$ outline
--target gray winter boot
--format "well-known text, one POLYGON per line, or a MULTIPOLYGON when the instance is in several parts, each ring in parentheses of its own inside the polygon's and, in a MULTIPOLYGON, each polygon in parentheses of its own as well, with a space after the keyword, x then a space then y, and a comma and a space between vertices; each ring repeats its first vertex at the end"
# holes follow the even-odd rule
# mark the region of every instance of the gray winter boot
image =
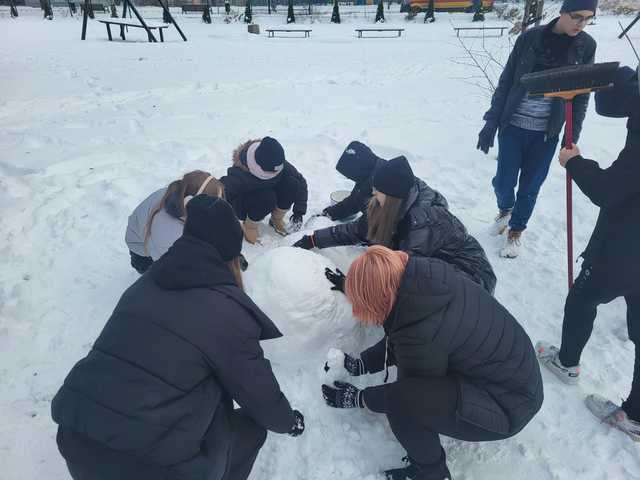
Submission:
POLYGON ((626 413, 622 408, 598 394, 588 395, 585 399, 585 403, 588 409, 599 419, 603 422, 625 433, 635 441, 640 443, 640 422, 629 419, 626 413))

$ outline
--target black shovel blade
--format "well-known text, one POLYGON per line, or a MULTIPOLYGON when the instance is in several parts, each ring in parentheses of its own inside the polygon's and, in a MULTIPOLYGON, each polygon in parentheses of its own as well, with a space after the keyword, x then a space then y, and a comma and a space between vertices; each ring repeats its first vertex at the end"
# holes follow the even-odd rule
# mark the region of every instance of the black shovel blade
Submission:
POLYGON ((604 63, 567 66, 526 74, 521 77, 521 81, 530 95, 542 95, 548 93, 553 93, 585 89, 600 89, 609 87, 613 81, 617 70, 619 66, 619 62, 608 62, 604 63))

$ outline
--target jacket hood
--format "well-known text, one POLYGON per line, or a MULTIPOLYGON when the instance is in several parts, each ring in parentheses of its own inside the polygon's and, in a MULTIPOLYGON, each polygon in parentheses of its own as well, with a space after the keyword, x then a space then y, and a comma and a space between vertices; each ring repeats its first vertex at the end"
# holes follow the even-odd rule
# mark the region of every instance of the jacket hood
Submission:
POLYGON ((398 291, 396 302, 384 325, 385 332, 390 333, 420 322, 438 312, 447 308, 453 299, 453 294, 447 284, 430 281, 427 276, 427 265, 421 257, 410 257, 398 291), (428 289, 426 283, 429 283, 428 289))
POLYGON ((357 141, 352 141, 347 147, 339 159, 336 166, 336 170, 344 176, 356 182, 360 182, 370 177, 373 173, 378 163, 384 160, 376 156, 369 147, 362 143, 357 141))
POLYGON ((194 288, 203 288, 221 285, 231 285, 236 286, 235 278, 214 246, 193 236, 183 234, 161 258, 150 267, 149 272, 156 284, 165 290, 184 290, 194 288))

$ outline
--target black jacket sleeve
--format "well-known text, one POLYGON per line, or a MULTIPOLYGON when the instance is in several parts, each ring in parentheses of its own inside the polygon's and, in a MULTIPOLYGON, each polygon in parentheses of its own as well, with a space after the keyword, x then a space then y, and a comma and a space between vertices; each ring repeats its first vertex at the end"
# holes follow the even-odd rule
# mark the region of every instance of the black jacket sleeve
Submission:
POLYGON ((391 366, 395 365, 395 358, 391 351, 386 351, 387 343, 387 337, 385 336, 376 344, 361 353, 360 356, 363 362, 364 368, 367 373, 376 373, 381 371, 386 368, 385 361, 385 358, 387 362, 387 365, 391 366))
POLYGON ((308 191, 307 183, 304 177, 293 165, 288 162, 286 162, 283 173, 286 177, 285 181, 286 181, 290 188, 294 188, 294 196, 293 213, 301 216, 305 215, 307 211, 308 191))
MULTIPOLYGON (((573 142, 577 143, 580 137, 582 127, 586 114, 590 96, 590 93, 575 96, 573 103, 573 126, 572 130, 573 138, 573 142)), ((584 64, 593 64, 595 60, 596 46, 595 41, 591 41, 588 46, 588 50, 585 54, 584 60, 584 64)))
POLYGON ((366 215, 360 216, 360 218, 353 222, 338 225, 314 231, 315 244, 319 249, 338 246, 363 244, 367 244, 367 237, 368 227, 366 215))
POLYGON ((287 399, 282 392, 271 368, 270 362, 264 358, 263 351, 259 343, 259 329, 252 331, 230 327, 221 334, 226 337, 215 342, 216 347, 224 344, 227 348, 219 348, 205 353, 221 385, 241 407, 246 411, 249 416, 266 429, 278 433, 289 433, 294 423, 293 411, 287 399))
POLYGON ((566 166, 573 179, 584 194, 596 205, 602 208, 611 208, 622 204, 632 196, 640 194, 640 182, 637 177, 640 173, 639 159, 626 158, 619 157, 608 169, 601 169, 597 162, 578 156, 569 160, 566 166))
POLYGON ((506 65, 499 79, 498 85, 492 97, 490 109, 484 114, 483 119, 487 122, 495 126, 498 126, 510 91, 513 85, 516 67, 520 58, 523 42, 523 37, 527 34, 525 33, 518 37, 513 49, 510 54, 506 65))
POLYGON ((371 181, 367 180, 356 184, 348 197, 335 205, 325 208, 332 220, 341 220, 352 215, 359 213, 363 208, 372 195, 372 190, 371 181))

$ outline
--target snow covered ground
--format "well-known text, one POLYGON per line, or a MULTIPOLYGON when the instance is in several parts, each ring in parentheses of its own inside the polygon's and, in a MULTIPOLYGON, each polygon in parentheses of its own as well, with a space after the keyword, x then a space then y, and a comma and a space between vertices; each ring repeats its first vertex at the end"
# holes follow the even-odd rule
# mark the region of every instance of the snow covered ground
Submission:
MULTIPOLYGON (((533 339, 559 340, 565 292, 564 171, 555 162, 524 240, 525 251, 516 261, 496 257, 502 240, 489 237, 487 229, 496 209, 490 182, 495 166, 496 149, 487 157, 474 148, 489 99, 476 70, 462 64, 468 61, 450 25, 470 22, 468 14, 439 14, 436 24, 406 23, 399 14, 391 15, 387 24, 406 28, 402 38, 357 39, 353 28, 369 25, 373 17, 344 17, 344 24, 312 23, 311 39, 295 39, 248 35, 244 24, 202 24, 197 16, 177 16, 190 41, 185 43, 169 28, 165 44, 148 44, 143 32, 130 32, 131 42, 107 41, 104 26, 91 21, 86 42, 80 42, 80 21, 58 15, 51 23, 23 10, 18 20, 0 17, 0 396, 0 479, 68 479, 54 440, 55 427, 49 415, 50 401, 72 365, 88 351, 123 290, 138 277, 129 265, 123 237, 128 214, 147 194, 195 167, 223 175, 234 147, 245 139, 271 134, 282 142, 289 158, 306 177, 310 186, 310 214, 326 207, 330 191, 352 186, 332 168, 345 145, 354 138, 369 144, 381 157, 406 154, 418 175, 447 196, 452 209, 486 248, 499 278, 496 296, 515 314, 533 339)), ((346 269, 360 249, 354 247, 305 252, 285 248, 301 235, 280 239, 263 226, 263 246, 247 246, 245 253, 252 265, 246 275, 247 290, 285 332, 285 338, 265 345, 286 395, 306 415, 307 431, 299 440, 271 434, 255 465, 252 480, 374 479, 381 469, 399 464, 404 453, 394 439, 383 416, 360 411, 337 411, 323 405, 320 388, 325 349, 334 345, 355 353, 373 343, 382 333, 355 326, 346 299, 331 291, 321 272, 326 265, 346 269)), ((616 400, 626 396, 631 383, 633 346, 627 339, 623 302, 601 307, 596 329, 583 358, 583 379, 580 387, 568 388, 544 373, 546 401, 539 415, 519 436, 504 442, 473 444, 444 439, 451 469, 457 480, 556 479, 640 479, 640 447, 594 420, 581 402, 586 393, 598 392, 616 400)), ((580 143, 584 154, 608 165, 622 148, 625 122, 599 118, 591 108, 580 143)), ((618 18, 603 16, 587 30, 599 41, 598 59, 634 62, 630 47, 616 38, 618 18)), ((580 192, 575 193, 576 254, 585 246, 598 212, 580 192)), ((484 40, 498 58, 505 59, 510 43, 506 37, 484 40)), ((284 16, 256 18, 262 29, 283 24, 284 16)), ((467 46, 480 51, 482 39, 466 39, 467 46)), ((326 218, 310 222, 309 228, 330 224, 326 218)), ((361 380, 360 385, 380 383, 380 377, 361 380)), ((159 18, 158 8, 145 13, 159 18)), ((640 44, 640 28, 632 36, 640 44)), ((490 15, 487 24, 501 23, 490 15)))

